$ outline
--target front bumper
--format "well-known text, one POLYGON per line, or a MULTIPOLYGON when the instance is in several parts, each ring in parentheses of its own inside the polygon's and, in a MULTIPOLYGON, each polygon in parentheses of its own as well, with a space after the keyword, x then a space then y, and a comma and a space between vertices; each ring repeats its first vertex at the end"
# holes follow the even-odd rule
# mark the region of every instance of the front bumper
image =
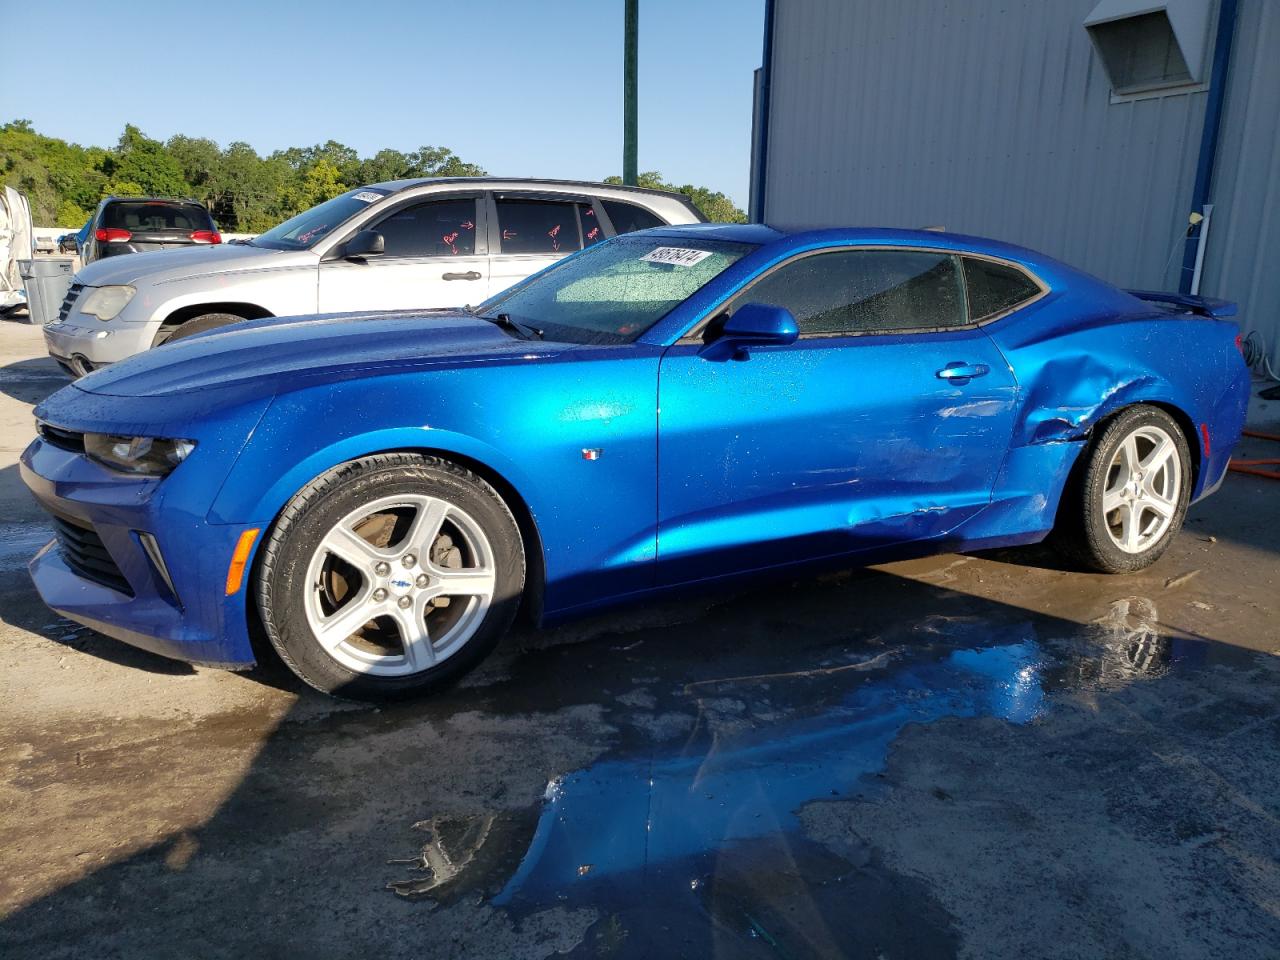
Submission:
POLYGON ((55 612, 109 636, 166 657, 233 669, 250 668, 255 659, 249 638, 245 588, 230 598, 223 595, 227 568, 243 526, 207 523, 202 510, 165 502, 164 482, 115 474, 74 452, 37 438, 21 456, 20 475, 42 507, 54 516, 58 536, 41 550, 30 563, 30 573, 41 598, 55 612), (152 537, 164 571, 146 549, 146 537, 152 537))
POLYGON ((46 325, 43 330, 48 352, 61 365, 75 376, 80 376, 103 365, 113 363, 149 349, 156 333, 150 324, 104 323, 94 318, 74 313, 66 320, 46 325))

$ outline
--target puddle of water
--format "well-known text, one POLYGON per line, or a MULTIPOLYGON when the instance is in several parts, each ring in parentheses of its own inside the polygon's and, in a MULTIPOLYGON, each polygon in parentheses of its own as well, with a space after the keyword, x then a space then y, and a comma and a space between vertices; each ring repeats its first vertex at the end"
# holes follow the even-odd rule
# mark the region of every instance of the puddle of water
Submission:
POLYGON ((48 370, 32 370, 28 371, 6 370, 0 370, 0 382, 11 383, 15 382, 30 383, 52 383, 65 384, 70 382, 69 377, 55 368, 48 370))
POLYGON ((0 524, 0 571, 24 569, 37 551, 53 538, 52 530, 43 524, 29 523, 0 524))
MULTIPOLYGON (((995 716, 1015 723, 1028 723, 1042 712, 1045 700, 1037 678, 1044 667, 1044 655, 1028 626, 988 648, 955 650, 940 658, 893 665, 858 683, 819 714, 721 735, 713 732, 710 745, 685 755, 606 761, 550 782, 538 826, 522 864, 494 901, 497 905, 574 900, 604 880, 693 857, 724 844, 798 830, 795 812, 807 802, 855 792, 862 779, 882 769, 890 745, 905 725, 953 717, 995 716)), ((715 691, 719 698, 732 697, 741 683, 715 691)), ((811 686, 832 681, 810 677, 800 682, 811 686)))
POLYGON ((1038 633, 1065 625, 1024 620, 1000 625, 978 617, 929 617, 907 628, 905 639, 855 663, 746 677, 726 662, 727 680, 694 681, 675 702, 630 702, 636 711, 697 711, 695 727, 687 738, 661 742, 649 752, 610 758, 551 780, 541 806, 523 814, 465 817, 423 822, 426 842, 407 879, 390 885, 401 894, 449 901, 464 891, 521 914, 555 905, 591 906, 610 919, 600 930, 651 931, 644 938, 619 941, 618 956, 637 955, 678 942, 693 955, 799 955, 844 952, 894 930, 926 953, 951 942, 950 922, 925 889, 855 856, 852 862, 805 839, 796 815, 807 803, 873 794, 893 741, 906 726, 954 718, 993 717, 1016 725, 1034 722, 1052 710, 1055 691, 1113 687, 1164 674, 1176 664, 1199 665, 1218 660, 1207 644, 1161 636, 1155 604, 1142 597, 1118 599, 1096 623, 1046 638, 1038 633), (726 954, 709 941, 728 928, 736 938, 726 954), (820 927, 825 945, 804 939, 820 927), (907 905, 929 919, 900 915, 907 905))

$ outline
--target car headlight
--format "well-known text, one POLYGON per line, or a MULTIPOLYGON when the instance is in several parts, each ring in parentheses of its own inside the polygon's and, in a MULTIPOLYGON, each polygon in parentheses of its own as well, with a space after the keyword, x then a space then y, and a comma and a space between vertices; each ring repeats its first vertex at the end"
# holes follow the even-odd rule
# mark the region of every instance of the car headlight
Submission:
POLYGON ((114 285, 93 288, 79 308, 81 313, 96 316, 99 320, 106 321, 111 320, 123 309, 136 293, 135 287, 126 285, 114 285))
POLYGON ((190 454, 195 447, 195 442, 189 440, 123 436, 87 433, 83 436, 86 456, 113 469, 128 473, 149 476, 165 476, 190 454))

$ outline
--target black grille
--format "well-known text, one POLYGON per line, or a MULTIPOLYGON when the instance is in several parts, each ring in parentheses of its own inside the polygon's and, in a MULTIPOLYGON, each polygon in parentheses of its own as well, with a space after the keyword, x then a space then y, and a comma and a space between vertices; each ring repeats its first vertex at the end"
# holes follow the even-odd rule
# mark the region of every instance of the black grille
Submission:
POLYGON ((84 453, 85 449, 84 434, 55 427, 46 423, 41 423, 38 428, 42 438, 55 447, 73 452, 84 453))
POLYGON ((63 558, 76 573, 85 578, 132 597, 133 591, 96 532, 91 528, 72 523, 59 517, 53 517, 55 532, 63 558))
POLYGON ((62 322, 66 320, 74 303, 79 296, 84 286, 78 283, 72 283, 69 288, 65 297, 61 304, 58 316, 58 322, 62 322))

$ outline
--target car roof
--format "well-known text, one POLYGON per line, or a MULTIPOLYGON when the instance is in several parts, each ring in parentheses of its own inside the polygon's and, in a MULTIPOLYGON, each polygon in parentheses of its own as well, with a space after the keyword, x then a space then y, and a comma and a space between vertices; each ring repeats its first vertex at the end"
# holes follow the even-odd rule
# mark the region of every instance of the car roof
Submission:
POLYGON ((948 232, 944 230, 865 227, 782 228, 763 224, 697 224, 653 228, 646 233, 675 236, 690 235, 710 239, 750 243, 759 245, 778 244, 788 249, 797 249, 812 246, 915 246, 980 254, 1032 265, 1048 263, 1051 258, 1026 248, 992 239, 948 232))
POLYGON ((535 186, 573 187, 594 190, 605 190, 654 195, 689 200, 689 196, 683 193, 636 186, 589 181, 515 177, 482 176, 478 177, 435 177, 415 178, 387 181, 366 185, 370 187, 396 192, 422 186, 440 184, 448 185, 459 184, 481 186, 521 184, 535 186))

